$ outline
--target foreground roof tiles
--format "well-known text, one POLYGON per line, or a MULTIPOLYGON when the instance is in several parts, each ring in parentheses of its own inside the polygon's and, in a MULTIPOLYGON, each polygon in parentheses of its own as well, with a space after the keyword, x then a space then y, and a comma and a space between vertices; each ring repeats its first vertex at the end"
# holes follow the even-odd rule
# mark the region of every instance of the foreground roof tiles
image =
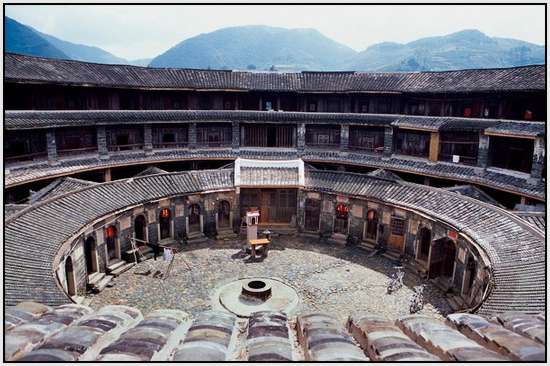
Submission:
POLYGON ((161 68, 150 68, 122 65, 111 65, 41 58, 7 53, 4 58, 5 72, 4 76, 7 81, 48 83, 126 88, 181 89, 220 89, 307 92, 364 92, 368 91, 417 93, 422 92, 447 92, 524 91, 537 90, 542 92, 545 88, 545 65, 540 65, 499 69, 481 69, 438 72, 389 73, 373 72, 319 72, 277 73, 161 68))
MULTIPOLYGON (((546 356, 543 344, 522 333, 480 316, 468 314, 450 314, 446 321, 418 315, 409 316, 398 319, 388 319, 372 314, 352 315, 344 325, 330 315, 322 313, 302 313, 292 316, 282 313, 264 311, 252 314, 250 318, 239 319, 229 313, 221 311, 204 311, 192 319, 182 310, 160 309, 144 315, 135 308, 119 305, 109 305, 95 311, 82 305, 62 305, 40 313, 33 313, 28 307, 41 308, 40 304, 27 303, 24 307, 18 306, 7 310, 18 309, 29 314, 28 320, 14 327, 5 329, 4 360, 10 361, 218 361, 369 361, 408 361, 506 361, 517 360, 544 361, 546 356)), ((504 313, 499 316, 507 324, 514 321, 539 322, 538 316, 519 313, 504 313)), ((540 328, 539 337, 545 338, 545 328, 540 328)))

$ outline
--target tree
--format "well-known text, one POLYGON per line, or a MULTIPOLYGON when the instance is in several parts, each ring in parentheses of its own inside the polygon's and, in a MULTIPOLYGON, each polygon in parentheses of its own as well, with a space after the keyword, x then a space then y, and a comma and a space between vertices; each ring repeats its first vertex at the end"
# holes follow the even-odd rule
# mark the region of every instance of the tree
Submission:
POLYGON ((270 71, 277 71, 277 70, 274 65, 272 65, 269 70, 270 71))

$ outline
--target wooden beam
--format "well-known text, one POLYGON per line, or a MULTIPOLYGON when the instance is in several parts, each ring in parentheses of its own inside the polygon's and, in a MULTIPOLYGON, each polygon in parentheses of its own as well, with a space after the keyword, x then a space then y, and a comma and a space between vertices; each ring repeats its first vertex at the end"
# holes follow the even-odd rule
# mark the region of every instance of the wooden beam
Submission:
POLYGON ((431 132, 430 137, 429 158, 432 161, 438 161, 439 149, 439 133, 437 132, 431 132))

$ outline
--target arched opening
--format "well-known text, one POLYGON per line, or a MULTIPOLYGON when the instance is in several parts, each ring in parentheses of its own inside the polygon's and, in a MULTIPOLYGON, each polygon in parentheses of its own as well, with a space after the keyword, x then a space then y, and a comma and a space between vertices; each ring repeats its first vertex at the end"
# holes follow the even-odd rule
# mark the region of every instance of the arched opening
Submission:
POLYGON ((171 237, 171 213, 169 209, 167 208, 163 208, 160 212, 159 216, 160 234, 160 240, 166 239, 171 237))
POLYGON ((119 252, 117 234, 117 230, 116 226, 112 225, 106 228, 106 244, 107 248, 108 262, 118 259, 120 257, 119 252))
POLYGON ((135 218, 134 223, 134 235, 137 240, 136 239, 136 244, 138 247, 143 246, 145 246, 146 236, 146 221, 144 216, 143 215, 139 215, 135 218))
POLYGON ((221 228, 226 228, 230 226, 230 205, 228 201, 224 200, 223 200, 219 203, 218 212, 218 227, 221 228))
POLYGON ((67 287, 67 292, 69 296, 73 296, 76 295, 76 289, 75 282, 73 265, 71 256, 70 258, 69 256, 65 261, 65 272, 67 287))
POLYGON ((474 257, 470 255, 467 260, 465 278, 464 276, 463 293, 467 294, 471 293, 477 272, 477 262, 474 258, 474 257))
POLYGON ((97 248, 95 238, 91 236, 86 239, 84 245, 84 249, 86 266, 87 274, 90 274, 98 271, 97 260, 97 248))
POLYGON ((423 227, 422 227, 419 232, 418 234, 419 240, 418 255, 418 259, 424 260, 428 259, 431 241, 431 230, 427 228, 423 227))
POLYGON ((320 211, 320 207, 321 203, 320 200, 310 199, 306 199, 305 204, 305 231, 319 231, 320 211))
POLYGON ((188 218, 189 232, 196 232, 200 231, 200 208, 199 204, 193 204, 189 206, 188 211, 188 218))
POLYGON ((429 276, 431 278, 442 276, 443 277, 452 277, 454 270, 454 264, 456 256, 456 246, 454 241, 449 238, 443 238, 433 241, 430 257, 429 276))
POLYGON ((377 240, 378 228, 378 215, 376 210, 372 209, 367 211, 367 217, 365 237, 368 240, 375 241, 377 240))
POLYGON ((345 205, 341 203, 340 203, 336 205, 335 213, 335 217, 334 232, 337 233, 343 234, 347 234, 348 228, 348 224, 349 208, 345 205))

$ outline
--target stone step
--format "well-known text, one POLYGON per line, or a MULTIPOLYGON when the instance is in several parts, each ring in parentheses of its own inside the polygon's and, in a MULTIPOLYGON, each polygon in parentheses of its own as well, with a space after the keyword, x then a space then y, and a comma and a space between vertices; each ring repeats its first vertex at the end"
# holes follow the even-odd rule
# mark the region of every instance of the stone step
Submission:
POLYGON ((187 234, 188 241, 189 239, 193 239, 195 238, 204 236, 204 234, 202 232, 198 231, 196 232, 192 232, 187 234))
POLYGON ((82 304, 82 303, 85 299, 85 297, 83 296, 75 295, 71 297, 71 300, 76 304, 82 304))
POLYGON ((372 242, 362 241, 361 241, 359 245, 360 248, 370 250, 368 251, 372 251, 375 250, 376 246, 372 242))
POLYGON ((96 284, 104 278, 106 274, 102 272, 94 272, 88 276, 88 283, 90 286, 94 286, 96 284))
POLYGON ((464 304, 463 300, 458 296, 456 295, 452 296, 448 296, 447 298, 447 301, 453 311, 457 311, 461 310, 465 307, 464 304))
POLYGON ((128 263, 122 260, 118 259, 115 261, 114 261, 107 265, 107 271, 110 272, 114 271, 120 267, 128 263))
POLYGON ((100 292, 111 282, 114 277, 114 276, 113 276, 110 275, 106 276, 98 283, 93 287, 92 291, 95 292, 100 292))
POLYGON ((116 277, 125 272, 134 266, 136 264, 133 262, 129 263, 123 262, 126 263, 121 266, 118 266, 115 270, 111 271, 110 274, 116 277))
POLYGON ((188 239, 187 242, 187 244, 193 245, 198 244, 202 244, 207 242, 208 240, 209 239, 205 236, 199 236, 197 237, 188 239))
POLYGON ((387 258, 391 260, 392 260, 396 261, 400 259, 401 255, 401 253, 393 251, 387 250, 382 254, 382 255, 387 258))
POLYGON ((301 232, 299 235, 299 236, 304 237, 315 239, 319 239, 319 233, 307 232, 301 232))

